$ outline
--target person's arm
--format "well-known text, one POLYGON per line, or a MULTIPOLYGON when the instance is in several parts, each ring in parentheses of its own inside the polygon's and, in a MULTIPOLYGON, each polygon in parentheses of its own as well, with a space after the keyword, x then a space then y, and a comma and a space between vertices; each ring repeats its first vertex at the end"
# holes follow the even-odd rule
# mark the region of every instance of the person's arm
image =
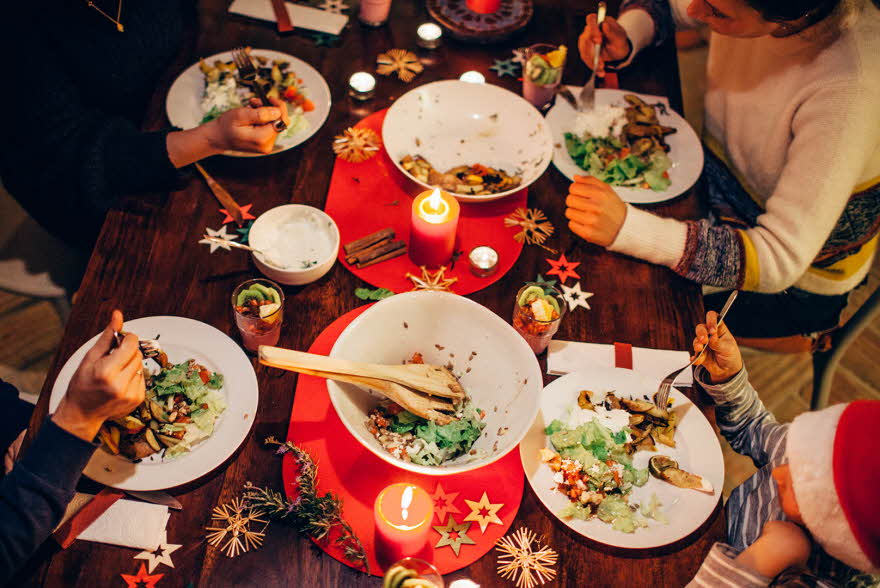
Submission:
POLYGON ((730 545, 718 542, 714 544, 692 580, 687 584, 687 588, 715 588, 719 586, 728 586, 740 588, 762 588, 768 586, 773 578, 764 576, 756 571, 737 561, 737 551, 730 545))
POLYGON ((572 230, 587 240, 605 246, 610 250, 669 267, 684 277, 705 285, 762 292, 778 292, 793 285, 806 271, 831 233, 858 182, 867 156, 877 148, 877 136, 864 121, 880 119, 880 102, 869 100, 859 91, 829 82, 824 87, 807 89, 810 96, 797 111, 791 129, 793 136, 779 180, 755 226, 746 229, 714 224, 708 220, 684 222, 660 217, 622 202, 611 187, 597 181, 578 180, 571 185, 567 212, 572 230), (618 211, 610 222, 599 223, 592 210, 604 211, 610 208, 618 211))
POLYGON ((702 23, 687 16, 687 6, 692 0, 625 0, 621 4, 618 21, 630 40, 632 47, 630 54, 622 61, 614 64, 614 68, 619 69, 627 66, 640 51, 648 47, 655 47, 672 38, 676 29, 690 29, 697 28, 702 23))
POLYGON ((70 500, 83 470, 97 447, 93 441, 106 418, 125 415, 143 402, 145 394, 142 360, 137 337, 132 334, 126 335, 119 347, 115 346, 114 332, 122 331, 123 323, 121 312, 114 311, 110 323, 93 347, 88 351, 71 379, 68 389, 51 418, 47 420, 22 459, 0 482, 0 584, 4 583, 50 534, 60 521, 70 500))

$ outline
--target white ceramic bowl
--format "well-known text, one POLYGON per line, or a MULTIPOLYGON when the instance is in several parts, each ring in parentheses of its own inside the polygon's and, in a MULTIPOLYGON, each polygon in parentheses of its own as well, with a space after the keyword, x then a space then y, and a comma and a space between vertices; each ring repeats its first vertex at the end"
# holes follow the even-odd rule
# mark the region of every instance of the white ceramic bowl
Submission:
POLYGON ((382 131, 384 146, 395 165, 406 175, 426 188, 432 187, 417 180, 402 168, 399 162, 406 155, 421 155, 441 172, 459 165, 479 163, 521 176, 522 182, 517 188, 500 193, 482 196, 452 194, 461 200, 485 202, 505 197, 530 185, 544 173, 553 157, 552 135, 542 115, 519 95, 495 85, 469 83, 458 80, 447 80, 426 84, 409 91, 394 102, 387 112, 382 131))
POLYGON ((431 292, 410 292, 396 295, 377 303, 354 320, 341 334, 331 352, 331 357, 397 365, 419 351, 427 363, 445 365, 449 363, 477 407, 485 411, 486 428, 473 447, 481 453, 476 457, 465 455, 440 466, 425 466, 399 460, 384 450, 365 425, 369 411, 378 404, 380 398, 354 385, 327 381, 330 398, 345 427, 365 447, 384 460, 404 470, 431 475, 448 475, 480 468, 499 459, 516 447, 529 429, 538 411, 543 379, 537 360, 525 341, 508 323, 486 308, 466 298, 451 293, 431 292))
POLYGON ((288 257, 267 255, 252 253, 256 266, 267 277, 277 282, 287 285, 301 285, 313 282, 324 276, 336 261, 340 244, 340 234, 337 226, 331 217, 321 210, 310 206, 298 204, 289 204, 273 208, 260 215, 254 222, 249 232, 249 243, 252 248, 267 251, 278 251, 278 239, 283 239, 288 243, 287 247, 294 249, 291 244, 299 240, 302 245, 298 250, 302 255, 288 257), (286 235, 281 227, 293 228, 295 223, 297 230, 295 235, 289 231, 286 235))

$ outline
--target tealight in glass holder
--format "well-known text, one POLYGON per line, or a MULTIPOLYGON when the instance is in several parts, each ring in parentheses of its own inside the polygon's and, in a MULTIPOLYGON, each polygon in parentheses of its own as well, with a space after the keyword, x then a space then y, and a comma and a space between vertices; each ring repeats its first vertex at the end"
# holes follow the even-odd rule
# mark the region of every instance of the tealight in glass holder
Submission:
POLYGON ((371 74, 367 72, 355 72, 349 79, 349 88, 348 92, 351 97, 357 100, 362 101, 368 100, 373 97, 375 93, 376 81, 375 77, 371 74))
POLYGON ((436 23, 424 23, 417 28, 417 44, 422 48, 431 50, 439 47, 442 40, 442 29, 436 23))

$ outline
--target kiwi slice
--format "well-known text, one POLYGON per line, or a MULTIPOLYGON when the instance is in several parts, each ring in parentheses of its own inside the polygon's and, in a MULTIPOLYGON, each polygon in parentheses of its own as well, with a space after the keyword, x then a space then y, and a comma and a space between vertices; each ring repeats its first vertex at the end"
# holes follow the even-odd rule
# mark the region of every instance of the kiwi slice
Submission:
POLYGON ((265 300, 270 300, 275 303, 280 304, 281 301, 279 293, 273 288, 264 285, 259 283, 256 283, 251 286, 251 289, 259 292, 264 295, 265 300))
POLYGON ((246 289, 241 291, 238 295, 236 302, 238 306, 243 306, 247 304, 250 300, 255 300, 259 303, 267 299, 260 291, 252 289, 246 289))
POLYGON ((559 304, 555 297, 551 296, 546 296, 545 294, 544 298, 554 309, 556 311, 557 315, 561 315, 561 312, 559 304))
POLYGON ((394 566, 386 572, 385 579, 383 582, 383 588, 400 588, 406 579, 414 578, 417 575, 415 571, 401 566, 394 566))
POLYGON ((537 298, 545 298, 544 290, 539 286, 530 286, 523 291, 518 300, 518 306, 525 306, 537 298))

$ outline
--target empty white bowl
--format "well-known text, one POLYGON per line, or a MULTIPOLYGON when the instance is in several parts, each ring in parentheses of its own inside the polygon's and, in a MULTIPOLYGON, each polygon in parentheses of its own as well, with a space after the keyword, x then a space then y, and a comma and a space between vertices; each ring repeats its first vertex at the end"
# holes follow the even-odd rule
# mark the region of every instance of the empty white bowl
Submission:
POLYGON ((469 83, 458 80, 445 80, 422 85, 406 93, 393 103, 385 117, 382 130, 384 146, 395 165, 407 176, 426 188, 431 186, 417 180, 402 168, 399 161, 406 155, 421 155, 438 171, 443 172, 459 165, 483 164, 521 177, 521 184, 513 189, 495 194, 478 196, 452 193, 458 200, 481 202, 502 198, 529 186, 543 174, 553 157, 553 144, 550 130, 541 114, 521 96, 495 85, 469 83))
POLYGON ((301 285, 313 282, 324 276, 336 261, 340 244, 339 230, 333 219, 322 210, 307 205, 289 204, 273 208, 258 217, 251 227, 249 235, 250 246, 261 251, 252 253, 257 268, 268 278, 286 285, 301 285))
POLYGON ((519 334, 505 321, 488 309, 466 298, 450 293, 421 291, 398 294, 377 303, 351 322, 338 339, 330 353, 332 357, 387 364, 398 364, 411 358, 414 352, 420 352, 427 364, 450 365, 476 406, 485 412, 485 429, 472 448, 478 450, 478 456, 465 455, 439 466, 425 466, 398 459, 387 452, 369 431, 366 423, 369 411, 379 403, 380 397, 354 385, 327 381, 331 401, 346 428, 362 445, 382 459, 404 470, 431 475, 449 475, 480 468, 499 459, 516 447, 529 429, 537 414, 539 397, 543 385, 541 372, 534 354, 519 334))

